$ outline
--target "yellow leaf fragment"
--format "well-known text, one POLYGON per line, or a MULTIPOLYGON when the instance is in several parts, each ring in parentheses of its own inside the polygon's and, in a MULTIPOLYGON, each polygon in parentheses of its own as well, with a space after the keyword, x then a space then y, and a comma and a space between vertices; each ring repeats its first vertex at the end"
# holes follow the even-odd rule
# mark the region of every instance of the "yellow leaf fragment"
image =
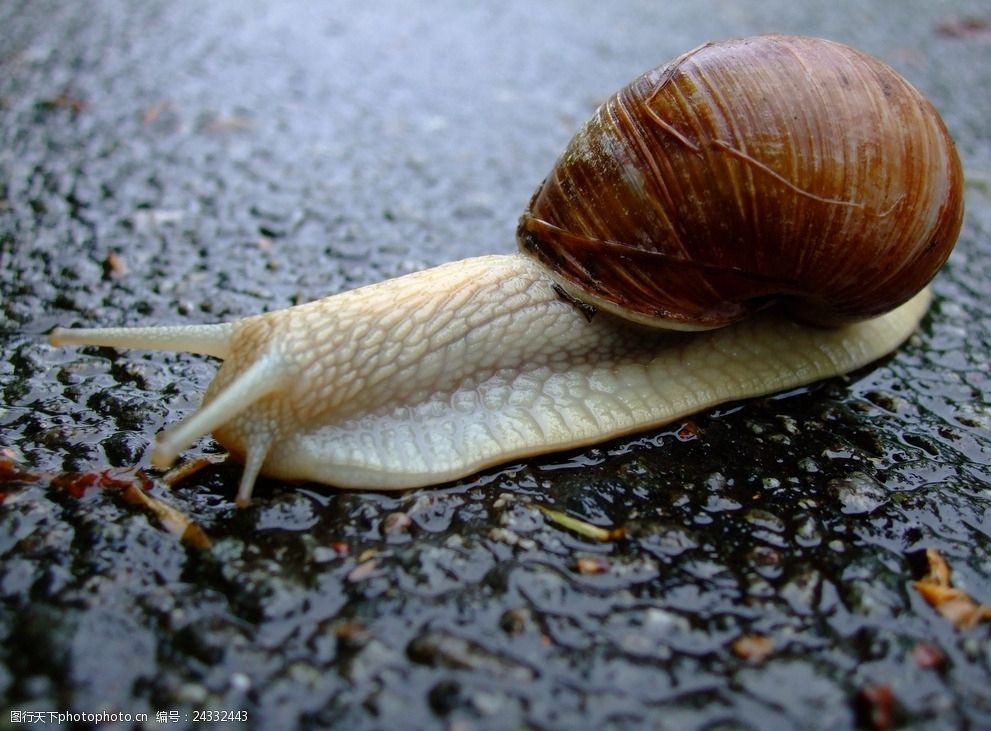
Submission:
POLYGON ((913 586, 926 601, 959 630, 971 629, 982 621, 991 621, 991 606, 979 604, 964 591, 952 586, 950 566, 938 550, 929 548, 926 552, 929 569, 928 573, 920 580, 913 582, 913 586))
POLYGON ((221 464, 227 460, 229 455, 225 454, 204 454, 184 461, 164 474, 160 479, 168 486, 171 487, 204 469, 212 465, 221 464))
POLYGON ((143 506, 156 516, 162 525, 171 533, 179 537, 182 542, 198 549, 205 549, 210 547, 211 543, 209 538, 199 525, 179 510, 149 495, 137 485, 127 486, 123 491, 122 496, 126 501, 143 506))
POLYGON ((605 528, 591 524, 569 515, 561 511, 538 505, 538 509, 551 521, 584 537, 603 542, 619 540, 625 537, 625 532, 623 528, 605 528))

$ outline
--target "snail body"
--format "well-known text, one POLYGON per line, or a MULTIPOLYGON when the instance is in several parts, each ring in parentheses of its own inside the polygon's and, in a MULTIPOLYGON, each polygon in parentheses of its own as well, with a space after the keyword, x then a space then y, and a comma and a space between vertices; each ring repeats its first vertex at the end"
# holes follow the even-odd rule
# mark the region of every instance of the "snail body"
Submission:
POLYGON ((578 135, 534 196, 519 226, 520 254, 467 259, 272 313, 216 325, 54 330, 51 343, 190 350, 224 360, 198 411, 161 435, 152 454, 153 465, 166 468, 195 439, 210 432, 245 464, 237 502, 248 503, 257 474, 358 488, 401 489, 451 480, 511 459, 588 444, 656 426, 722 402, 779 391, 856 369, 892 351, 913 332, 930 302, 926 285, 952 249, 962 216, 960 164, 940 119, 927 101, 885 65, 848 48, 816 39, 770 36, 705 46, 633 82, 604 105, 578 135), (795 147, 786 119, 805 129, 812 96, 833 110, 842 98, 851 110, 840 120, 855 142, 795 147), (839 79, 835 90, 808 69, 811 59, 824 55, 869 59, 856 75, 844 64, 822 78, 839 79), (731 97, 714 96, 720 123, 690 91, 724 82, 731 97), (802 114, 780 110, 771 101, 780 90, 796 91, 802 114), (804 320, 838 326, 803 325, 766 306, 780 301, 804 320), (744 96, 747 74, 760 80, 755 94, 744 96), (739 117, 723 109, 739 95, 739 117), (800 203, 817 209, 819 218, 799 211, 800 203), (901 129, 908 118, 923 131, 901 129), (693 216, 717 216, 709 225, 693 216), (769 253, 754 251, 769 240, 769 253))

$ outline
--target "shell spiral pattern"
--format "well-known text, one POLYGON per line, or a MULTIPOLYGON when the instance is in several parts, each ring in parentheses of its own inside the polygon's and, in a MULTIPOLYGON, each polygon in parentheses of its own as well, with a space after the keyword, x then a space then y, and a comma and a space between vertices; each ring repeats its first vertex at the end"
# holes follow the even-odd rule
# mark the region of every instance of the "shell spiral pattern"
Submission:
POLYGON ((579 131, 533 197, 519 224, 520 249, 544 263, 574 296, 635 320, 676 329, 703 329, 728 324, 769 303, 785 301, 793 315, 826 325, 874 316, 905 302, 931 279, 948 256, 959 231, 963 216, 962 171, 954 146, 936 110, 914 87, 881 61, 846 46, 822 39, 771 35, 704 45, 642 76, 610 98, 579 131))

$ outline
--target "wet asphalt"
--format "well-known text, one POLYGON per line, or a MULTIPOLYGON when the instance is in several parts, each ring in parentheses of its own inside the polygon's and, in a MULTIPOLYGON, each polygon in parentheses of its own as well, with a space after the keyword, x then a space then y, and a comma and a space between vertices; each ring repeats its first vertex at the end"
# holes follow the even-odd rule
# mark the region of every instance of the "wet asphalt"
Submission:
MULTIPOLYGON (((21 728, 22 712, 45 713, 36 727, 59 728, 50 712, 131 714, 99 728, 807 729, 991 727, 991 622, 962 631, 926 604, 911 584, 925 572, 927 548, 947 557, 956 587, 991 605, 991 297, 991 12, 983 2, 676 2, 423 3, 106 2, 8 2, 0 6, 0 562, 0 728, 21 728), (211 467, 171 489, 145 479, 153 435, 194 408, 217 366, 207 357, 99 349, 52 349, 42 337, 52 326, 211 322, 272 310, 465 256, 511 251, 518 214, 569 138, 602 100, 637 74, 707 40, 772 31, 818 34, 858 46, 890 63, 934 100, 957 142, 967 174, 967 216, 957 249, 933 285, 937 301, 917 334, 897 354, 857 373, 788 394, 730 405, 634 438, 506 466, 451 485, 397 494, 355 493, 263 480, 249 509, 233 508, 237 467, 211 467), (147 507, 126 498, 135 484, 197 523, 210 539, 207 549, 176 537, 147 507), (597 542, 552 521, 539 505, 626 533, 620 540, 597 542)), ((218 446, 203 439, 190 454, 214 454, 218 446)))

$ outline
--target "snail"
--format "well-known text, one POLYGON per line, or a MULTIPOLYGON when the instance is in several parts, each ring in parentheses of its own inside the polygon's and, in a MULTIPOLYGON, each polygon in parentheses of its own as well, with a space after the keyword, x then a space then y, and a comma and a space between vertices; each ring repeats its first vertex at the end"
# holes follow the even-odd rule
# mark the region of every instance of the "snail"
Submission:
POLYGON ((654 427, 717 404, 784 390, 857 369, 894 350, 915 330, 931 301, 927 284, 949 256, 963 221, 962 169, 953 144, 934 106, 889 66, 850 47, 817 38, 773 35, 705 44, 634 80, 604 103, 575 136, 530 201, 518 225, 518 253, 465 259, 271 313, 213 325, 53 330, 51 344, 186 350, 223 359, 199 409, 158 436, 152 464, 164 470, 196 439, 211 432, 244 466, 236 502, 248 504, 257 475, 325 483, 344 488, 403 489, 450 481, 516 458, 582 446, 654 427))

